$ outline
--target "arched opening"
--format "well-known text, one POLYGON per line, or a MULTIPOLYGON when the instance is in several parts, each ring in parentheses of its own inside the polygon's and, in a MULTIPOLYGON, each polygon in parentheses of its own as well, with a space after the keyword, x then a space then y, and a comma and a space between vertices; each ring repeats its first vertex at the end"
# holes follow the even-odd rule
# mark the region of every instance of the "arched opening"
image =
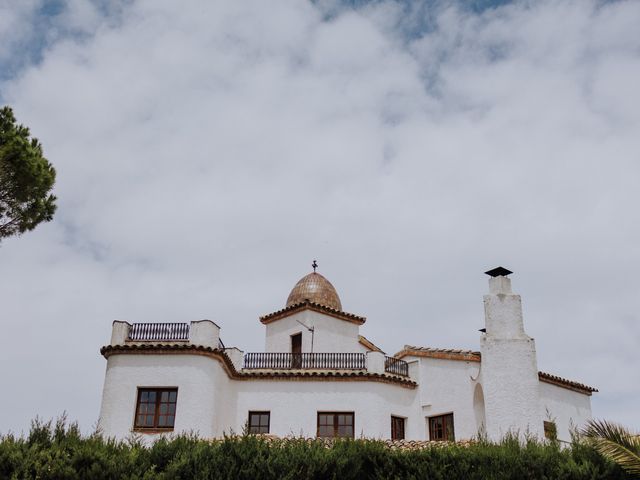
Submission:
POLYGON ((486 436, 486 428, 485 407, 483 391, 481 384, 477 383, 474 391, 473 404, 478 436, 482 437, 486 436))

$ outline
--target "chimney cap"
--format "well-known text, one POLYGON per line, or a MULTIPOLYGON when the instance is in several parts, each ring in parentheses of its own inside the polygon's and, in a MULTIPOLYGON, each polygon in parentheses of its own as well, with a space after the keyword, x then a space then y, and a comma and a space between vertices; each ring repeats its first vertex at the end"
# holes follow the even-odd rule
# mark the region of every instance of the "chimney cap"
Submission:
POLYGON ((508 275, 513 273, 513 272, 501 266, 492 269, 485 272, 484 273, 492 277, 503 276, 508 276, 508 275))

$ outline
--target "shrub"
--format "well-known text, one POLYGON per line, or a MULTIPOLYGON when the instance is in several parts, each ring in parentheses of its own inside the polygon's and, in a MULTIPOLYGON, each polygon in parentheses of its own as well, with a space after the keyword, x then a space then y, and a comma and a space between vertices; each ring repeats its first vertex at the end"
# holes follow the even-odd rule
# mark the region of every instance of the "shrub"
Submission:
POLYGON ((515 438, 508 438, 497 444, 484 441, 465 445, 447 444, 419 449, 391 449, 385 442, 370 440, 338 440, 331 442, 298 438, 288 439, 270 439, 248 435, 226 437, 222 440, 206 441, 191 435, 178 436, 172 439, 161 439, 148 447, 135 438, 125 442, 102 438, 99 434, 82 436, 76 424, 68 424, 63 416, 55 423, 35 420, 27 437, 19 438, 11 434, 0 437, 0 479, 74 480, 79 479, 103 480, 112 479, 147 480, 158 479, 292 479, 434 479, 496 480, 511 479, 610 480, 630 478, 617 466, 602 456, 588 444, 577 440, 569 447, 561 449, 557 443, 540 443, 532 440, 522 443, 515 438))

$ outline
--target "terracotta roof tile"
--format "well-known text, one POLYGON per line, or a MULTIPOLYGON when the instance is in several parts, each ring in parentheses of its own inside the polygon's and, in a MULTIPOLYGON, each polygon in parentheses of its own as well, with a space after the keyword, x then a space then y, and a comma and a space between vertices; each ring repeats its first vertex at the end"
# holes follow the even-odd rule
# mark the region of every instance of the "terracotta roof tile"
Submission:
POLYGON ((361 316, 345 312, 317 303, 309 301, 305 301, 299 303, 293 304, 285 308, 269 314, 261 316, 260 319, 261 323, 267 324, 279 319, 284 318, 292 314, 305 309, 308 309, 322 313, 347 321, 361 325, 365 323, 366 318, 361 316))
POLYGON ((372 342, 365 337, 361 335, 358 335, 358 340, 360 344, 361 344, 370 350, 373 351, 379 352, 384 354, 385 352, 383 351, 372 342))
POLYGON ((589 395, 594 392, 598 392, 598 389, 581 383, 563 378, 555 375, 540 371, 538 373, 540 381, 547 383, 553 384, 574 390, 578 391, 581 393, 586 393, 589 395))
MULTIPOLYGON (((392 450, 418 450, 430 448, 446 448, 455 445, 463 447, 468 447, 476 443, 471 440, 462 440, 453 442, 449 441, 409 440, 401 440, 361 438, 355 440, 361 440, 380 443, 384 446, 392 450)), ((303 442, 311 444, 317 443, 323 445, 327 448, 331 448, 335 443, 345 441, 345 439, 335 438, 307 437, 286 436, 282 437, 272 434, 251 434, 270 444, 281 445, 290 442, 303 442)), ((220 441, 218 438, 212 441, 220 441)))
POLYGON ((443 359, 452 360, 458 360, 480 362, 480 352, 468 350, 454 349, 447 349, 424 347, 405 345, 404 349, 394 355, 397 358, 402 358, 406 356, 412 356, 443 359))

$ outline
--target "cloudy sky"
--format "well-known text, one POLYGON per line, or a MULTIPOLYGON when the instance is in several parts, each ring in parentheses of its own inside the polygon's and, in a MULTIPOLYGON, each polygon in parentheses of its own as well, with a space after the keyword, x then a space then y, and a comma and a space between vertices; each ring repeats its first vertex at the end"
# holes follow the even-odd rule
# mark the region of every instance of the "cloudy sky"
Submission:
POLYGON ((317 258, 321 272, 337 287, 345 310, 368 317, 361 332, 391 354, 405 345, 478 349, 488 268, 502 265, 513 270, 514 289, 523 296, 526 331, 536 339, 540 369, 600 388, 593 398, 593 414, 640 430, 640 274, 640 1, 567 0, 506 2, 282 0, 176 1, 0 0, 0 106, 7 103, 41 141, 58 174, 55 190, 59 207, 53 222, 1 243, 0 432, 24 431, 34 417, 52 418, 65 411, 89 432, 97 420, 106 363, 98 349, 109 341, 112 320, 178 322, 209 318, 220 324, 225 345, 261 352, 265 338, 257 316, 282 308, 291 288, 317 258))

